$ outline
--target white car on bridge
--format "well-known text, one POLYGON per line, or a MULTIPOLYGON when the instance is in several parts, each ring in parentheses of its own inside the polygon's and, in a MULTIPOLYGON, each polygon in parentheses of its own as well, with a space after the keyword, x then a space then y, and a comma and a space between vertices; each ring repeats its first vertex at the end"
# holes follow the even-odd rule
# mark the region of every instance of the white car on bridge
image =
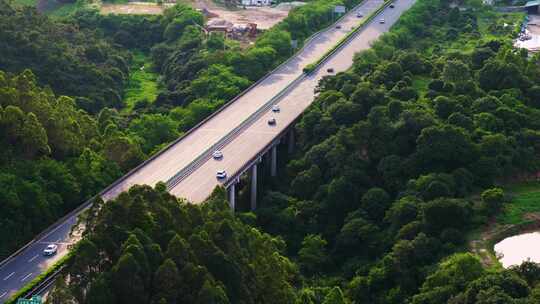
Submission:
POLYGON ((226 178, 227 174, 225 170, 219 170, 218 172, 217 170, 216 176, 219 180, 220 179, 226 178))

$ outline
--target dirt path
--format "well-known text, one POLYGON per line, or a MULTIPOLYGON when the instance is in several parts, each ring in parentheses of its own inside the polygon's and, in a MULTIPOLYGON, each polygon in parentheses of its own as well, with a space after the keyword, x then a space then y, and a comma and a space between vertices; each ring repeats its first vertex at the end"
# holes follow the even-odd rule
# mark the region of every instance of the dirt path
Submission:
POLYGON ((122 4, 102 3, 100 10, 101 14, 135 14, 140 15, 149 14, 154 15, 163 13, 163 10, 170 6, 175 5, 170 3, 165 3, 161 5, 151 2, 130 2, 126 4, 122 4))
POLYGON ((498 263, 496 253, 493 248, 494 244, 505 238, 518 234, 535 231, 538 231, 540 224, 540 212, 526 213, 523 217, 526 222, 516 225, 509 224, 503 225, 498 224, 494 218, 489 221, 488 225, 481 230, 479 236, 470 241, 469 242, 469 247, 471 251, 479 256, 483 265, 489 267, 498 263))
POLYGON ((246 7, 246 9, 238 8, 228 8, 221 6, 210 0, 195 0, 190 3, 193 7, 206 10, 218 16, 210 18, 211 19, 215 18, 224 19, 233 23, 256 23, 260 29, 268 29, 282 20, 287 16, 290 9, 290 7, 246 7))
MULTIPOLYGON (((185 3, 193 7, 206 11, 210 13, 209 19, 224 19, 232 23, 246 24, 247 23, 256 23, 259 29, 267 29, 275 25, 286 17, 291 8, 290 6, 270 7, 247 7, 246 9, 238 8, 228 8, 219 5, 210 0, 186 0, 185 3)), ((173 3, 164 3, 162 6, 152 2, 133 2, 122 4, 102 3, 100 11, 103 14, 162 14, 164 9, 175 4, 173 3)), ((43 2, 48 2, 45 0, 39 0, 43 2)))
POLYGON ((493 253, 493 251, 491 247, 493 238, 502 231, 508 229, 513 225, 508 225, 502 226, 497 224, 495 219, 491 219, 487 225, 480 232, 479 236, 469 242, 469 247, 472 252, 476 254, 480 258, 482 263, 485 267, 489 267, 494 265, 498 262, 496 257, 493 253))

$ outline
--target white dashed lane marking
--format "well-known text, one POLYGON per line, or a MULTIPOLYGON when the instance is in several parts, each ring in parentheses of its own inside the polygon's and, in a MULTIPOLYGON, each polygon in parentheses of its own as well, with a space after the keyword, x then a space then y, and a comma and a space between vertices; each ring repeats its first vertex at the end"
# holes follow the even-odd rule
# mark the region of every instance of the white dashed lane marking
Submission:
POLYGON ((13 272, 7 276, 3 279, 5 281, 9 279, 9 278, 15 274, 15 272, 13 272))
POLYGON ((35 260, 39 255, 35 255, 35 256, 28 260, 29 263, 35 260))
POLYGON ((21 282, 25 280, 33 274, 34 273, 30 273, 28 274, 21 279, 21 282))

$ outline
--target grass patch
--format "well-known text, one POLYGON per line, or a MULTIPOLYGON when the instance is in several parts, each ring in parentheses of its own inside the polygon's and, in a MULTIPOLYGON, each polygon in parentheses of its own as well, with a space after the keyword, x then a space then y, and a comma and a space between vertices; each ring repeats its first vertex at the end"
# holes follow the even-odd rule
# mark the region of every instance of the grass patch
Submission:
POLYGON ((77 1, 73 3, 60 3, 56 1, 51 1, 47 6, 45 9, 45 14, 46 14, 53 17, 65 17, 70 15, 76 11, 85 7, 86 4, 82 1, 77 1))
POLYGON ((418 92, 421 97, 425 95, 429 89, 428 88, 429 83, 432 79, 431 77, 423 76, 415 76, 412 81, 412 87, 418 92))
POLYGON ((128 85, 125 91, 124 100, 127 111, 131 111, 136 102, 142 100, 147 100, 150 102, 154 101, 158 94, 158 87, 157 82, 158 74, 152 71, 152 66, 147 54, 140 51, 135 51, 133 54, 133 60, 131 66, 131 73, 130 73, 128 85))
POLYGON ((540 212, 540 181, 533 182, 521 183, 505 187, 505 192, 510 195, 511 201, 505 205, 502 213, 497 217, 497 221, 501 224, 520 224, 529 220, 524 218, 525 214, 531 213, 540 212))
MULTIPOLYGON (((505 185, 503 188, 509 200, 504 206, 502 211, 495 217, 494 222, 487 223, 468 233, 467 240, 471 251, 478 255, 482 260, 484 265, 498 268, 503 267, 498 261, 493 248, 496 243, 508 237, 519 234, 523 231, 532 229, 538 231, 540 216, 540 181, 531 181, 505 185), (526 218, 526 214, 539 213, 536 217, 530 216, 526 218)), ((480 198, 473 198, 474 202, 480 200, 480 198)))
POLYGON ((37 2, 37 0, 11 0, 13 1, 9 2, 15 6, 19 7, 26 6, 36 6, 37 2))

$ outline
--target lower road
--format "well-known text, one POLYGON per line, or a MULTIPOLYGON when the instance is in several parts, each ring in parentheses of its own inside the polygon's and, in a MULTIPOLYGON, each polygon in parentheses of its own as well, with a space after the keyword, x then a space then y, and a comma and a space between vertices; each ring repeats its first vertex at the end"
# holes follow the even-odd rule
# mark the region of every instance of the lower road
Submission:
POLYGON ((0 303, 4 302, 15 292, 24 286, 37 276, 53 265, 57 261, 68 252, 68 246, 72 243, 74 239, 70 234, 71 229, 76 223, 76 217, 71 217, 63 223, 50 231, 37 241, 33 243, 23 251, 15 257, 11 259, 0 268, 0 303), (43 251, 48 244, 56 244, 58 247, 58 254, 51 256, 44 256, 43 251))
MULTIPOLYGON (((351 28, 361 23, 363 18, 357 18, 356 11, 366 16, 373 12, 383 4, 383 0, 365 0, 355 11, 347 15, 338 22, 341 28, 333 27, 323 32, 307 44, 297 55, 260 82, 223 110, 141 167, 129 174, 102 194, 105 200, 111 199, 135 184, 148 184, 152 186, 161 181, 166 181, 191 162, 243 121, 279 92, 302 74, 302 69, 308 64, 316 61, 350 32, 351 28)), ((172 193, 197 203, 203 201, 218 183, 215 177, 216 170, 225 169, 230 173, 236 172, 260 150, 271 142, 287 125, 295 120, 313 101, 314 89, 320 79, 328 74, 327 69, 332 67, 335 72, 344 71, 350 67, 355 53, 368 48, 370 44, 386 31, 398 20, 400 15, 412 5, 415 0, 396 0, 394 8, 387 8, 361 31, 345 46, 329 58, 319 70, 303 79, 277 101, 281 108, 281 112, 275 115, 278 124, 270 128, 266 122, 271 113, 267 113, 261 116, 223 148, 224 158, 219 162, 212 160, 205 161, 171 189, 172 193), (379 23, 381 18, 385 18, 385 23, 379 23)), ((48 268, 56 261, 67 254, 69 245, 76 239, 70 233, 80 212, 63 220, 14 256, 0 263, 0 303, 4 303, 10 296, 48 268), (44 248, 51 243, 58 245, 58 253, 51 257, 45 257, 42 253, 44 248)))

